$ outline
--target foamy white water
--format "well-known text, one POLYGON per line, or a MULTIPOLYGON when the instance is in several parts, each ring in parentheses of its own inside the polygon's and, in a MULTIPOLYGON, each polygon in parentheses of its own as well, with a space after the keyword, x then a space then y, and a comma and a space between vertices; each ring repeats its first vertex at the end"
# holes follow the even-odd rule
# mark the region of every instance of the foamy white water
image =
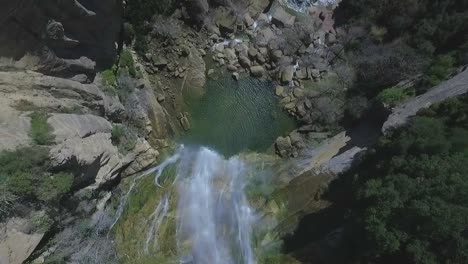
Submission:
MULTIPOLYGON (((171 164, 177 163, 177 170, 173 185, 177 190, 178 199, 177 212, 177 226, 176 235, 177 243, 181 257, 180 263, 211 264, 255 264, 256 262, 251 243, 252 233, 252 227, 255 221, 255 215, 247 200, 244 190, 246 183, 245 175, 248 171, 248 167, 238 156, 227 159, 214 151, 204 147, 193 149, 180 147, 175 153, 159 165, 142 174, 134 179, 128 191, 122 198, 112 227, 117 223, 129 199, 130 194, 139 180, 148 175, 155 173, 155 188, 160 186, 159 179, 166 167, 171 164)), ((158 229, 164 221, 169 210, 169 194, 164 194, 152 214, 148 217, 150 225, 148 229, 144 246, 144 253, 149 254, 152 240, 155 249, 158 242, 158 229)))
POLYGON ((232 264, 236 263, 249 264, 256 263, 251 245, 252 226, 254 221, 254 214, 247 201, 244 191, 245 183, 244 179, 247 169, 243 161, 236 157, 226 160, 220 155, 206 147, 186 153, 181 157, 178 174, 178 186, 179 200, 177 212, 178 216, 177 238, 179 247, 184 251, 189 244, 188 255, 184 256, 184 260, 197 263, 232 264))

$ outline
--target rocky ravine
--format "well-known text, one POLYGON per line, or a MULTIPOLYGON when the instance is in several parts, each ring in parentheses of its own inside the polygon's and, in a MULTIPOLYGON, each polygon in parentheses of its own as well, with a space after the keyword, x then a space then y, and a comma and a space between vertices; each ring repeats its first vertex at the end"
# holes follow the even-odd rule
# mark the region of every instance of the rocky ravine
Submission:
MULTIPOLYGON (((116 58, 123 8, 121 1, 82 0, 58 1, 22 1, 0 1, 0 91, 0 151, 11 150, 34 144, 30 135, 31 125, 31 113, 35 111, 46 112, 54 138, 53 144, 48 147, 52 165, 57 171, 66 168, 76 171, 72 199, 87 200, 91 193, 92 200, 86 202, 92 209, 87 209, 85 215, 94 215, 103 209, 103 204, 111 197, 107 187, 119 181, 121 177, 132 175, 155 163, 171 132, 168 115, 157 99, 150 84, 139 86, 137 80, 129 79, 130 86, 137 87, 130 95, 131 104, 125 104, 116 96, 105 93, 101 78, 97 71, 99 67, 113 64, 116 58), (129 153, 122 153, 111 139, 113 125, 130 119, 138 121, 142 129, 129 153), (155 145, 147 143, 151 139, 155 145)), ((31 230, 32 220, 26 215, 22 217, 9 217, 0 226, 0 263, 19 264, 29 257, 39 243, 45 243, 44 239, 50 239, 50 235, 42 236, 49 230, 31 230)), ((74 219, 74 210, 63 209, 62 215, 74 219)))

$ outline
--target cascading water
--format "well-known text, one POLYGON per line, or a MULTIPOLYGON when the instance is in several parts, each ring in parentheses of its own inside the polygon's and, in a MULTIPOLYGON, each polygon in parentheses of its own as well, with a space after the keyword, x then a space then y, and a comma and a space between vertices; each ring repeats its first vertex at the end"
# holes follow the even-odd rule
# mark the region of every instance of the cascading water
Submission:
POLYGON ((179 247, 183 249, 188 244, 189 256, 184 258, 186 262, 227 264, 236 263, 251 264, 255 263, 251 243, 252 226, 254 219, 254 215, 248 203, 244 193, 244 175, 246 171, 246 165, 236 157, 226 160, 215 152, 206 148, 200 148, 199 150, 187 152, 181 158, 178 175, 182 177, 178 181, 178 190, 179 195, 177 236, 179 247))
MULTIPOLYGON (((155 173, 155 185, 160 186, 158 180, 166 167, 171 164, 178 162, 176 175, 172 184, 176 189, 177 197, 176 236, 178 252, 181 263, 252 264, 256 263, 251 243, 252 227, 255 221, 255 215, 247 200, 244 190, 248 168, 247 164, 237 157, 226 159, 214 151, 204 147, 194 149, 181 147, 170 157, 158 166, 149 170, 134 180, 129 191, 121 200, 119 208, 124 208, 137 181, 150 174, 155 173)), ((151 241, 153 241, 153 249, 157 246, 158 229, 165 220, 167 214, 170 209, 169 194, 164 194, 148 220, 150 224, 147 233, 143 251, 144 255, 150 253, 151 241)), ((119 209, 114 224, 123 213, 119 209)))

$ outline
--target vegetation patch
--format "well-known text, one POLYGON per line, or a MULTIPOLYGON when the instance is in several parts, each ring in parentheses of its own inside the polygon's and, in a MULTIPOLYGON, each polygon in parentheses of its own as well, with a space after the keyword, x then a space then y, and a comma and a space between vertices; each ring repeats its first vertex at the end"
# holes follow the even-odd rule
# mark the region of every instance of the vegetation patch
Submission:
POLYGON ((31 127, 29 135, 37 145, 50 145, 52 142, 53 144, 54 136, 52 133, 52 127, 47 123, 48 117, 47 113, 40 111, 35 111, 37 112, 33 112, 30 116, 31 120, 31 127))
POLYGON ((394 263, 468 263, 467 247, 468 243, 467 229, 468 217, 468 168, 466 164, 468 157, 468 96, 451 99, 422 112, 410 122, 408 126, 397 130, 382 139, 375 151, 370 153, 358 169, 354 184, 354 202, 351 206, 352 210, 351 226, 348 230, 352 243, 356 248, 358 263, 388 263, 389 258, 394 263))
POLYGON ((378 94, 377 99, 380 103, 393 107, 397 105, 399 103, 405 100, 411 96, 411 95, 404 87, 400 87, 396 86, 396 87, 389 88, 382 91, 378 94))
POLYGON ((14 151, 4 151, 0 153, 0 183, 7 191, 3 193, 5 198, 3 204, 5 205, 10 204, 13 200, 52 201, 58 202, 62 196, 70 191, 73 181, 73 176, 68 173, 53 173, 49 172, 50 168, 50 161, 48 155, 48 150, 43 147, 35 146, 22 148, 14 151))
POLYGON ((118 147, 120 153, 124 154, 125 155, 134 148, 136 143, 137 137, 136 133, 131 129, 128 126, 120 124, 114 124, 112 129, 111 136, 112 143, 118 147))

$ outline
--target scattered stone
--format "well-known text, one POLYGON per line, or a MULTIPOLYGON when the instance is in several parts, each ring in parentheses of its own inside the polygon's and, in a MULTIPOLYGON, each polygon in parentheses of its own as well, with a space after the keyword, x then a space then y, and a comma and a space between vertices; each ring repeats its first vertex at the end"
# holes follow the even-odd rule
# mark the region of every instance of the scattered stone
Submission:
POLYGON ((257 62, 260 64, 265 64, 266 62, 266 60, 262 54, 258 53, 256 57, 257 62))
POLYGON ((275 36, 275 35, 270 27, 268 27, 266 28, 261 30, 257 33, 257 37, 258 39, 257 44, 261 46, 266 46, 275 36))
POLYGON ((240 65, 245 68, 249 68, 251 66, 251 62, 248 58, 244 56, 240 56, 238 60, 239 60, 240 65))
POLYGON ((261 66, 252 66, 251 68, 250 66, 250 71, 252 75, 252 76, 257 77, 261 77, 263 76, 265 71, 263 67, 261 66))
POLYGON ((230 48, 226 48, 225 50, 224 48, 224 55, 229 61, 234 60, 237 58, 236 54, 234 50, 230 48))
POLYGON ((214 74, 214 69, 209 69, 207 73, 208 76, 212 76, 210 75, 214 74))
POLYGON ((275 90, 275 94, 278 96, 279 96, 283 95, 284 91, 284 87, 282 86, 276 86, 275 90))
POLYGON ((165 101, 165 96, 163 94, 159 94, 157 97, 157 101, 160 103, 161 103, 165 101))
POLYGON ((249 13, 246 13, 244 16, 244 22, 247 27, 251 27, 255 22, 252 18, 249 13))
POLYGON ((138 79, 135 84, 135 86, 139 89, 141 89, 145 87, 145 81, 142 79, 138 79))
POLYGON ((168 65, 168 62, 164 57, 156 55, 153 55, 151 58, 153 65, 159 68, 162 68, 168 65))
POLYGON ((257 55, 258 53, 257 49, 253 48, 249 48, 248 50, 248 54, 250 58, 254 59, 257 55))
POLYGON ((304 90, 300 88, 295 88, 293 91, 293 93, 296 98, 300 98, 304 97, 304 90))
POLYGON ((180 119, 180 123, 183 129, 186 131, 190 130, 190 123, 187 117, 188 116, 184 116, 180 119))
POLYGON ((227 64, 227 69, 230 71, 237 71, 237 67, 235 65, 229 64, 228 66, 227 64))
POLYGON ((289 154, 293 149, 291 142, 291 140, 289 136, 285 137, 278 137, 275 143, 275 146, 278 153, 281 157, 287 157, 289 154))
POLYGON ((287 104, 291 102, 291 97, 289 96, 287 96, 283 98, 280 102, 280 104, 287 104))
POLYGON ((282 70, 281 75, 281 82, 284 84, 288 84, 292 81, 294 74, 294 67, 292 66, 287 66, 282 70))
POLYGON ((306 68, 303 68, 296 70, 296 77, 299 79, 303 79, 301 80, 308 79, 308 74, 306 68))
POLYGON ((260 22, 265 22, 269 23, 270 21, 267 14, 263 13, 261 13, 260 15, 259 13, 258 20, 260 22))
POLYGON ((199 51, 200 55, 204 57, 205 55, 206 57, 206 51, 203 49, 199 49, 199 51))
POLYGON ((273 50, 271 53, 271 57, 273 61, 277 62, 280 61, 283 56, 283 52, 281 50, 277 49, 278 50, 273 50))
POLYGON ((239 74, 240 73, 234 72, 232 75, 233 79, 237 81, 238 81, 240 77, 239 74))
POLYGON ((272 21, 276 26, 281 27, 292 27, 294 24, 295 20, 295 16, 293 16, 288 13, 281 7, 277 7, 273 13, 272 16, 272 21))
POLYGON ((336 43, 336 35, 331 33, 327 33, 325 38, 326 40, 327 45, 334 45, 332 44, 336 43))
POLYGON ((295 107, 296 106, 294 102, 291 102, 287 104, 283 107, 287 110, 293 110, 295 107))
POLYGON ((311 77, 315 79, 320 78, 320 71, 317 69, 310 69, 309 73, 310 72, 311 77))

